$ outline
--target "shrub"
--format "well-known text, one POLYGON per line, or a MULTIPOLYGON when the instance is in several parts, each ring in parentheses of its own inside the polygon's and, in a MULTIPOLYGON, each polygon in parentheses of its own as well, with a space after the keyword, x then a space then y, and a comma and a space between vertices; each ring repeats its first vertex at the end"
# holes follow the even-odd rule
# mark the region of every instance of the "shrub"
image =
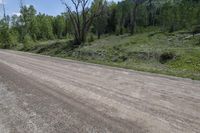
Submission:
POLYGON ((25 36, 23 40, 24 47, 23 48, 24 50, 28 50, 31 46, 33 42, 33 41, 30 35, 28 34, 26 35, 25 36))
POLYGON ((200 33, 200 25, 196 26, 195 26, 192 31, 193 35, 200 33))
POLYGON ((88 42, 93 42, 94 40, 94 38, 92 34, 91 34, 88 39, 88 42))
POLYGON ((174 59, 175 58, 175 54, 171 52, 165 52, 160 55, 160 60, 159 58, 160 63, 164 64, 165 63, 170 60, 174 59))
POLYGON ((16 47, 19 41, 19 33, 16 31, 11 31, 9 34, 9 39, 10 47, 16 47))
POLYGON ((1 34, 1 41, 0 39, 1 46, 0 47, 6 49, 16 46, 18 42, 18 38, 16 34, 16 36, 9 31, 8 30, 6 31, 5 32, 1 34))

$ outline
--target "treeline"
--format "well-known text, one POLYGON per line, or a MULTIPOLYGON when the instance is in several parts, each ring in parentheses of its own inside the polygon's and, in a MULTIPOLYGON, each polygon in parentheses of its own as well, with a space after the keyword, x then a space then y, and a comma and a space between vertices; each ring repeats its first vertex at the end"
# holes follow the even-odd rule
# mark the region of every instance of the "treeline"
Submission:
MULTIPOLYGON (((99 39, 102 34, 114 34, 118 35, 126 33, 134 34, 136 33, 145 31, 149 27, 156 27, 163 31, 172 32, 183 29, 188 29, 190 30, 194 27, 200 24, 200 0, 132 0, 126 0, 116 3, 112 2, 110 3, 103 0, 93 0, 93 1, 90 7, 85 7, 80 10, 71 11, 66 2, 62 2, 66 6, 67 12, 57 16, 51 16, 39 13, 38 15, 33 6, 22 6, 20 12, 21 16, 14 15, 10 17, 8 16, 3 18, 0 22, 0 46, 3 48, 7 48, 14 47, 20 43, 24 44, 24 47, 28 47, 32 42, 45 40, 62 39, 66 38, 73 35, 76 40, 78 44, 85 42, 88 34, 89 33, 97 35, 99 39)), ((82 4, 86 4, 85 0, 81 0, 82 3, 76 3, 77 5, 82 4)))
POLYGON ((2 45, 2 47, 7 48, 12 47, 18 44, 19 43, 29 44, 35 41, 41 40, 45 40, 60 39, 65 38, 68 32, 68 22, 64 14, 55 17, 53 16, 49 16, 41 13, 37 14, 37 13, 33 6, 29 7, 25 6, 21 8, 20 12, 21 16, 14 15, 11 17, 7 16, 7 18, 2 19, 0 23, 1 27, 0 28, 0 42, 2 45))

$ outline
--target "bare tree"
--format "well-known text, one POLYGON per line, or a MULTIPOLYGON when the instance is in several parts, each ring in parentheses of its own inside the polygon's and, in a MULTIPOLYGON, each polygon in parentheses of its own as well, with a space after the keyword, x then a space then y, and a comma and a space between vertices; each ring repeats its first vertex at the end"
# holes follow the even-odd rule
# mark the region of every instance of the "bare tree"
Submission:
POLYGON ((5 4, 4 0, 2 0, 3 15, 5 22, 6 20, 6 13, 5 4))
POLYGON ((69 15, 69 17, 72 23, 74 30, 75 44, 80 45, 80 44, 85 42, 86 41, 86 37, 92 23, 96 17, 100 16, 104 8, 104 0, 94 0, 93 3, 91 3, 91 0, 70 0, 72 5, 72 9, 71 6, 70 7, 69 2, 64 1, 66 0, 61 0, 62 4, 64 4, 66 8, 69 15), (92 8, 90 6, 91 4, 93 5, 92 8))
POLYGON ((24 5, 24 0, 19 0, 20 7, 21 9, 24 5))

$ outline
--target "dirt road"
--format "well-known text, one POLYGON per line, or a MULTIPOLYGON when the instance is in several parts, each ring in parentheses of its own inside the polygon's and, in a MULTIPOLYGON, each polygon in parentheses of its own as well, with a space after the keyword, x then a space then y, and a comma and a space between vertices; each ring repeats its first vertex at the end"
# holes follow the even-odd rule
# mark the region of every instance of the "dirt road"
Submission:
POLYGON ((111 132, 115 133, 119 132, 126 133, 200 133, 200 82, 187 79, 178 78, 151 74, 90 64, 38 55, 11 51, 0 50, 0 133, 78 133, 82 132, 91 133, 107 133, 111 132))

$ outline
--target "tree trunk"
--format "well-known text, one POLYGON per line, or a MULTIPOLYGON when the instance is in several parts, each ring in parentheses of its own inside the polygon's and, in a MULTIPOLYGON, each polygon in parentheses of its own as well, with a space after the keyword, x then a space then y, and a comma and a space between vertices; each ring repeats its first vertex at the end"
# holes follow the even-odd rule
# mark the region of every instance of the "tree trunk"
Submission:
POLYGON ((134 8, 133 11, 132 21, 131 26, 131 35, 133 35, 136 31, 137 22, 136 21, 137 17, 136 19, 137 15, 137 10, 138 4, 136 3, 134 8))
POLYGON ((153 7, 152 0, 149 0, 148 13, 149 11, 148 18, 148 24, 149 26, 153 26, 154 24, 154 18, 153 11, 152 13, 153 7))
POLYGON ((120 23, 120 35, 123 35, 123 31, 124 21, 124 17, 122 17, 120 23))
POLYGON ((98 34, 98 39, 102 38, 101 37, 101 33, 100 32, 96 33, 98 34))

